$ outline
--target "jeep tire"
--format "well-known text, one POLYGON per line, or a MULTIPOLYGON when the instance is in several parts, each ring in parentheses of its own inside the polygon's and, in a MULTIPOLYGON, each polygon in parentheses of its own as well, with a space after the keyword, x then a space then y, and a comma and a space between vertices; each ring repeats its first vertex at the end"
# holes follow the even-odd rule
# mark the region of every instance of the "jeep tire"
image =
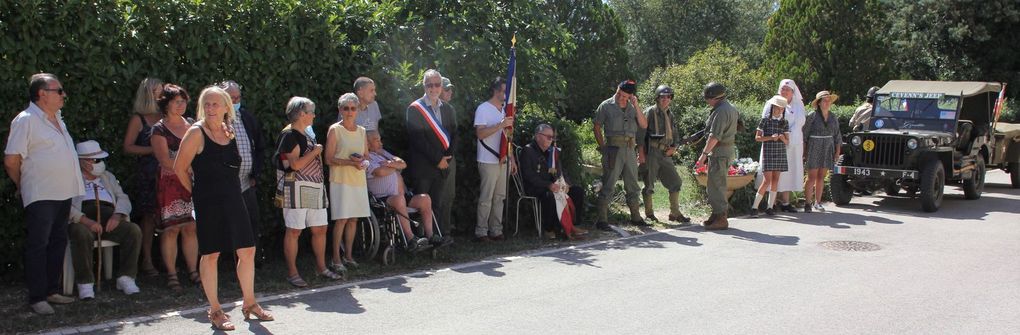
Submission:
POLYGON ((945 173, 941 161, 935 159, 931 159, 924 163, 922 168, 919 189, 920 197, 922 208, 925 212, 934 212, 938 210, 943 199, 945 177, 945 173))
POLYGON ((1008 165, 1008 172, 1010 173, 1010 177, 1011 183, 1013 188, 1020 188, 1020 162, 1010 162, 1008 165))
POLYGON ((837 205, 841 206, 850 203, 853 196, 853 189, 847 180, 847 176, 840 174, 834 174, 830 176, 830 194, 833 202, 837 205))
POLYGON ((981 155, 977 155, 975 162, 975 168, 972 172, 972 177, 963 181, 963 188, 965 196, 965 199, 972 200, 980 199, 982 193, 985 181, 985 176, 986 168, 984 160, 981 155))

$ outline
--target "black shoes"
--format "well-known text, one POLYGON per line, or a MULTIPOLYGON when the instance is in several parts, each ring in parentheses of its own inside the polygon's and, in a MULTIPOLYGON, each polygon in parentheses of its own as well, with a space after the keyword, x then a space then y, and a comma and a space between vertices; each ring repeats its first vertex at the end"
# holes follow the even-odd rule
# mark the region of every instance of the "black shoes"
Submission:
POLYGON ((750 211, 749 217, 752 218, 757 218, 759 217, 758 210, 757 208, 752 208, 750 211))
POLYGON ((608 223, 604 222, 597 222, 596 224, 596 228, 603 231, 612 231, 612 230, 608 223))

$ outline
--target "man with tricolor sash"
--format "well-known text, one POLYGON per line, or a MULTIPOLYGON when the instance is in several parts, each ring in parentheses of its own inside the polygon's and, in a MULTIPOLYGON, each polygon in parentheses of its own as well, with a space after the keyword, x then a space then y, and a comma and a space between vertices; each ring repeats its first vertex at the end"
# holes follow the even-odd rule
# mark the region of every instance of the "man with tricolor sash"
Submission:
MULTIPOLYGON (((442 76, 437 70, 429 69, 423 75, 424 96, 412 102, 406 110, 406 125, 409 148, 407 157, 408 167, 407 171, 411 187, 417 193, 426 193, 433 199, 441 199, 444 191, 444 184, 452 158, 457 138, 455 131, 456 127, 454 114, 449 105, 443 103, 439 98, 442 91, 442 76)), ((450 222, 443 222, 441 217, 439 225, 445 233, 449 231, 450 222)), ((433 210, 438 211, 437 203, 433 203, 433 210)))

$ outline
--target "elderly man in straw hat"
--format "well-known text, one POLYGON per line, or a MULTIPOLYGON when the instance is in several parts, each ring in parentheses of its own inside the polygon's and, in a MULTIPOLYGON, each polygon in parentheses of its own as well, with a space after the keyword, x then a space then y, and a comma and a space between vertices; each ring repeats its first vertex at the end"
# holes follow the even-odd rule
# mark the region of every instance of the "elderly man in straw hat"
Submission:
POLYGON ((725 195, 726 187, 726 179, 728 167, 734 156, 734 146, 739 116, 738 111, 726 99, 726 86, 712 81, 703 88, 703 96, 707 104, 712 108, 706 124, 708 139, 704 148, 696 163, 696 168, 706 163, 708 167, 707 189, 708 201, 712 210, 710 217, 703 223, 706 230, 724 230, 728 228, 727 212, 728 208, 728 200, 725 195))
POLYGON ((85 187, 85 195, 73 198, 71 203, 70 218, 71 223, 68 228, 73 266, 80 299, 85 300, 94 298, 93 284, 95 279, 93 265, 93 246, 98 237, 118 243, 120 247, 116 288, 128 295, 138 293, 139 289, 134 282, 137 272, 137 262, 140 251, 141 233, 138 226, 128 221, 132 207, 129 199, 122 189, 116 177, 107 169, 104 160, 109 154, 102 150, 98 142, 90 140, 76 144, 81 174, 85 187))

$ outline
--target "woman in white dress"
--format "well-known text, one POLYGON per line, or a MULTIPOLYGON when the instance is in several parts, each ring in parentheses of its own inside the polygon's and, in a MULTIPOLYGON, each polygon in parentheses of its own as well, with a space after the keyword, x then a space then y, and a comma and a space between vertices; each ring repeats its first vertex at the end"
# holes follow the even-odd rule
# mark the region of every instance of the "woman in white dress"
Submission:
MULTIPOLYGON (((807 115, 802 95, 796 83, 791 79, 783 79, 780 83, 776 93, 788 100, 785 117, 789 124, 789 142, 786 147, 787 153, 787 170, 780 174, 778 183, 779 201, 777 210, 794 213, 798 212, 791 203, 790 195, 792 191, 804 191, 804 169, 803 154, 804 148, 803 129, 807 115)), ((771 112, 771 105, 766 103, 763 109, 762 118, 768 117, 771 112)))

